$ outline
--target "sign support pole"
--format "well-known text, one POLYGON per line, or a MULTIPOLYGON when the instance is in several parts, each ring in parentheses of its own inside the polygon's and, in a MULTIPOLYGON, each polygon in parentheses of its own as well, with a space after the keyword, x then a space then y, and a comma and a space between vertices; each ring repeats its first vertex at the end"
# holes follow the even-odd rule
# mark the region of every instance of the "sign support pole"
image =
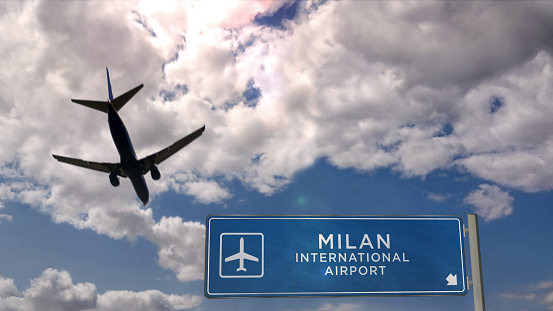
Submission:
POLYGON ((482 270, 480 248, 479 238, 478 221, 476 214, 468 214, 468 227, 469 235, 470 255, 471 261, 472 281, 474 300, 475 311, 485 311, 485 307, 482 270))

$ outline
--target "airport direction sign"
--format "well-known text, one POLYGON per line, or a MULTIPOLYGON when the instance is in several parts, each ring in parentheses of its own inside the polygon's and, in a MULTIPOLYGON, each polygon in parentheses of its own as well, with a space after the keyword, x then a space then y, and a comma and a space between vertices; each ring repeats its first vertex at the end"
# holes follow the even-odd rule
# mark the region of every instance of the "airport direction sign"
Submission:
POLYGON ((214 216, 207 216, 206 230, 205 297, 210 298, 323 296, 379 296, 462 295, 467 293, 462 218, 455 216, 214 216))

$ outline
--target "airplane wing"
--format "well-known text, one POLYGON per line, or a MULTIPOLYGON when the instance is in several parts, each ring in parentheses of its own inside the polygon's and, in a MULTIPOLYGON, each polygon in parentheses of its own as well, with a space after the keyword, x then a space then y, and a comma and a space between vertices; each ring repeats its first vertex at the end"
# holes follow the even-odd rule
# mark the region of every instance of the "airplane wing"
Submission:
POLYGON ((58 161, 77 166, 102 172, 109 173, 115 173, 122 177, 127 177, 127 176, 119 163, 114 164, 114 163, 105 163, 87 161, 73 158, 65 157, 57 155, 52 155, 58 161))
POLYGON ((236 260, 240 259, 241 257, 241 253, 237 253, 237 254, 232 255, 226 258, 225 257, 225 262, 236 260))
POLYGON ((142 173, 145 174, 154 166, 162 162, 183 148, 196 139, 201 136, 205 129, 205 125, 197 130, 183 138, 179 140, 170 146, 146 157, 138 161, 142 169, 142 173))
POLYGON ((246 253, 243 253, 242 257, 247 260, 258 262, 258 258, 246 253))
POLYGON ((225 262, 236 260, 242 258, 246 259, 247 260, 258 262, 258 258, 246 253, 241 252, 236 254, 235 254, 225 258, 225 262))

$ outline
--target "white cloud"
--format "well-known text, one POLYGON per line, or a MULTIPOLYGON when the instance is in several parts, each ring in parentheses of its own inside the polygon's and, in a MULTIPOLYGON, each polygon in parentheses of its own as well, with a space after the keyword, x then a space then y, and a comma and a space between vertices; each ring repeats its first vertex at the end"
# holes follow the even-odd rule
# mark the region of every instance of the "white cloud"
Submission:
POLYGON ((464 202, 474 206, 476 213, 485 218, 485 221, 490 221, 505 217, 511 214, 513 210, 512 203, 514 199, 506 192, 502 191, 499 187, 494 185, 483 184, 479 186, 479 190, 474 190, 465 197, 464 202))
POLYGON ((501 293, 500 296, 504 298, 513 299, 519 299, 526 300, 532 302, 536 304, 543 305, 549 310, 553 310, 553 281, 543 281, 537 283, 525 285, 518 289, 514 292, 510 293, 501 293))
POLYGON ((197 307, 201 301, 201 297, 190 295, 168 295, 156 290, 151 290, 139 292, 121 291, 108 291, 103 294, 97 294, 95 284, 87 283, 74 284, 68 272, 50 268, 45 270, 41 276, 32 280, 29 288, 22 293, 18 291, 11 279, 0 277, 0 310, 24 311, 37 310, 69 310, 74 311, 79 310, 104 311, 128 309, 137 310, 179 310, 197 307))
POLYGON ((158 310, 163 311, 189 309, 196 307, 201 303, 201 297, 189 295, 168 295, 156 290, 150 290, 148 291, 139 292, 119 291, 109 291, 98 297, 98 305, 97 310, 100 311, 125 310, 134 310, 141 311, 158 310))
POLYGON ((6 221, 11 222, 13 219, 14 218, 10 215, 4 214, 0 214, 0 223, 3 223, 1 222, 6 221))
POLYGON ((460 107, 460 117, 454 126, 467 155, 456 162, 478 176, 506 186, 528 191, 550 190, 553 186, 553 170, 548 164, 553 158, 553 142, 552 138, 553 128, 547 117, 553 110, 548 100, 553 94, 553 90, 547 85, 553 82, 553 59, 550 54, 540 52, 528 63, 497 78, 481 84, 466 95, 464 105, 460 107), (502 105, 496 113, 490 114, 490 99, 494 97, 501 98, 502 105))
POLYGON ((203 267, 205 262, 204 257, 205 226, 197 222, 183 222, 180 217, 163 217, 159 222, 155 224, 151 230, 145 237, 155 243, 160 247, 158 254, 159 257, 158 262, 160 266, 175 271, 178 279, 182 281, 199 280, 203 278, 203 267))
MULTIPOLYGON (((45 200, 32 196, 37 201, 32 201, 28 204, 39 206, 42 210, 51 214, 55 222, 67 222, 80 229, 92 229, 99 233, 118 239, 124 238, 134 240, 141 236, 158 246, 158 261, 161 266, 175 272, 180 280, 185 281, 198 280, 203 278, 205 226, 197 222, 185 221, 179 217, 164 217, 157 223, 153 218, 152 208, 142 209, 137 201, 129 203, 114 192, 114 196, 105 201, 101 192, 93 195, 88 202, 85 197, 76 196, 72 194, 64 195, 62 190, 56 186, 50 197, 45 200)), ((11 201, 22 197, 21 192, 26 192, 30 184, 22 183, 16 183, 11 185, 13 189, 6 185, 0 184, 0 192, 11 201)), ((210 195, 206 195, 206 200, 210 195)))
POLYGON ((29 205, 37 207, 40 207, 44 198, 47 194, 47 190, 35 184, 28 182, 19 181, 17 178, 8 184, 4 183, 0 183, 0 202, 3 206, 3 201, 12 201, 16 200, 29 205))
POLYGON ((19 296, 19 292, 16 287, 14 282, 13 279, 0 277, 0 299, 4 299, 10 297, 17 297, 19 296))
POLYGON ((433 193, 428 193, 427 196, 428 199, 435 202, 442 203, 452 197, 452 195, 451 194, 433 193))
POLYGON ((2 298, 2 305, 6 306, 8 310, 86 310, 95 306, 97 298, 96 288, 93 284, 87 283, 73 284, 68 272, 55 270, 50 268, 44 271, 41 276, 31 281, 31 286, 19 296, 16 289, 12 288, 10 293, 2 298))
POLYGON ((172 187, 177 191, 195 197, 197 201, 204 204, 217 203, 229 198, 231 195, 228 190, 223 188, 216 182, 198 178, 192 175, 176 174, 172 182, 172 187))

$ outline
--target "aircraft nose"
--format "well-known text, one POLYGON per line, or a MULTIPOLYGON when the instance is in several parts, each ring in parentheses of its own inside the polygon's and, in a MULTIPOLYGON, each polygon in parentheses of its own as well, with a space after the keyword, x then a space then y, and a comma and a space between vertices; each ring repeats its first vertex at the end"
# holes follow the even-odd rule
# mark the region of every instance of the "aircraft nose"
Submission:
POLYGON ((145 194, 143 194, 139 197, 145 207, 148 204, 149 200, 149 194, 147 193, 145 194))
POLYGON ((142 202, 145 207, 148 204, 149 200, 149 192, 145 184, 145 183, 141 186, 143 187, 138 187, 135 189, 137 195, 142 202))
MULTIPOLYGON (((149 200, 149 192, 143 176, 141 174, 139 178, 132 178, 131 176, 131 182, 139 199, 141 200, 144 205, 147 205, 149 200)), ((130 176, 132 175, 127 174, 130 176)))

